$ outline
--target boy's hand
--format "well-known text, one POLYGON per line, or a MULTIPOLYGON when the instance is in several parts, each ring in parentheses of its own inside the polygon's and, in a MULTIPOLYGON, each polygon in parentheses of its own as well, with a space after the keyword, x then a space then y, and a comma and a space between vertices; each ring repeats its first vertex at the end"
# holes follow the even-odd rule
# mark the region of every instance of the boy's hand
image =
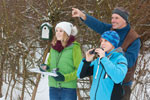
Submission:
POLYGON ((105 51, 103 49, 99 48, 95 49, 95 51, 98 55, 100 58, 106 57, 105 56, 105 51))
POLYGON ((93 59, 95 55, 96 54, 90 54, 90 52, 94 49, 91 49, 87 51, 86 54, 86 61, 89 62, 93 61, 93 59))

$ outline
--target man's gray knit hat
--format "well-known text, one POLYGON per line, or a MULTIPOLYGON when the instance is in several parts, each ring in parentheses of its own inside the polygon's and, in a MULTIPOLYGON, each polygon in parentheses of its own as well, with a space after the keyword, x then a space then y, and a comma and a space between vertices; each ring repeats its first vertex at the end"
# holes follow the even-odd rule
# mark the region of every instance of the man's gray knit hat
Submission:
POLYGON ((112 14, 117 14, 120 15, 128 24, 128 17, 129 15, 127 11, 123 10, 121 9, 123 8, 118 8, 120 7, 116 8, 112 11, 112 14))

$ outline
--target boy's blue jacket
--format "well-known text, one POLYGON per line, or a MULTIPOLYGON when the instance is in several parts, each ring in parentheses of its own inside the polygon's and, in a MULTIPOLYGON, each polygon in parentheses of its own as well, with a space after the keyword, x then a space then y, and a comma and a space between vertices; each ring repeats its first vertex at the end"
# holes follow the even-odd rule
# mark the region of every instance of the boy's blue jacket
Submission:
MULTIPOLYGON (((110 24, 104 23, 91 16, 87 14, 86 15, 86 19, 85 21, 81 19, 86 25, 95 31, 100 34, 102 34, 106 31, 111 30, 112 26, 112 24, 110 24)), ((139 38, 135 40, 129 47, 125 53, 125 56, 128 62, 128 67, 131 68, 136 62, 140 48, 141 44, 140 40, 139 38)), ((126 36, 131 28, 129 24, 127 26, 121 29, 117 29, 115 30, 118 34, 120 37, 120 41, 118 47, 120 47, 123 43, 126 36)))
POLYGON ((113 50, 100 60, 99 68, 98 69, 99 58, 98 58, 91 62, 86 62, 85 58, 84 57, 80 63, 77 73, 78 78, 83 78, 83 76, 80 76, 84 74, 85 75, 84 77, 89 76, 90 70, 89 72, 87 69, 91 69, 92 68, 93 70, 91 74, 92 76, 93 74, 93 80, 90 92, 90 100, 110 100, 112 91, 113 89, 114 83, 118 83, 122 82, 126 75, 127 71, 127 61, 126 59, 121 52, 116 52, 115 49, 113 50), (85 66, 86 63, 89 63, 89 66, 85 66), (97 77, 96 75, 97 72, 97 77))

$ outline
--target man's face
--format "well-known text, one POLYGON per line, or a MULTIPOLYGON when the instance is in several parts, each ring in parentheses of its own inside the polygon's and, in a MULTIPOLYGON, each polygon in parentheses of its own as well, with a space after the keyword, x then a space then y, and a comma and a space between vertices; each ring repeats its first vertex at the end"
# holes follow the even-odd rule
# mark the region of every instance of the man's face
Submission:
POLYGON ((127 25, 126 21, 119 15, 117 14, 112 14, 112 20, 111 18, 112 28, 115 29, 121 29, 127 25))

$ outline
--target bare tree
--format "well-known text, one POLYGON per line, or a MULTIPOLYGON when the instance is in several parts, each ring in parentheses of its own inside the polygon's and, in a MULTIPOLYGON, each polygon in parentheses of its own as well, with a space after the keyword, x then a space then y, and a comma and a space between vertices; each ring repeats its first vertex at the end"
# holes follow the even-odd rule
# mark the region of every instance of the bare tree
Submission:
MULTIPOLYGON (((130 14, 129 20, 132 27, 141 35, 142 45, 137 70, 135 74, 135 81, 132 87, 133 94, 131 98, 138 100, 144 99, 147 100, 149 99, 149 94, 147 90, 149 87, 149 78, 148 74, 150 72, 148 68, 149 60, 146 60, 150 57, 144 58, 150 52, 149 48, 150 34, 150 8, 149 10, 150 1, 148 0, 87 0, 1 0, 0 3, 0 47, 0 96, 1 98, 4 94, 2 94, 2 87, 4 83, 8 85, 6 94, 5 94, 5 98, 8 99, 8 97, 13 100, 13 91, 16 89, 21 91, 16 98, 23 100, 25 99, 24 93, 28 93, 30 97, 31 95, 32 100, 35 100, 36 92, 40 79, 40 75, 34 74, 29 72, 28 69, 33 67, 38 66, 44 61, 45 57, 50 48, 50 41, 45 41, 40 39, 40 25, 45 21, 49 22, 54 26, 60 21, 69 21, 75 24, 78 28, 79 32, 76 38, 78 42, 80 42, 82 47, 83 55, 84 57, 84 51, 90 48, 97 47, 99 46, 99 40, 100 36, 95 32, 86 26, 78 19, 71 17, 71 11, 72 7, 76 7, 89 14, 104 22, 110 23, 111 13, 114 7, 118 6, 122 6, 129 10, 130 14), (38 59, 36 56, 37 52, 40 56, 38 59)), ((78 81, 78 94, 79 100, 89 100, 89 92, 91 84, 92 76, 78 81)))

